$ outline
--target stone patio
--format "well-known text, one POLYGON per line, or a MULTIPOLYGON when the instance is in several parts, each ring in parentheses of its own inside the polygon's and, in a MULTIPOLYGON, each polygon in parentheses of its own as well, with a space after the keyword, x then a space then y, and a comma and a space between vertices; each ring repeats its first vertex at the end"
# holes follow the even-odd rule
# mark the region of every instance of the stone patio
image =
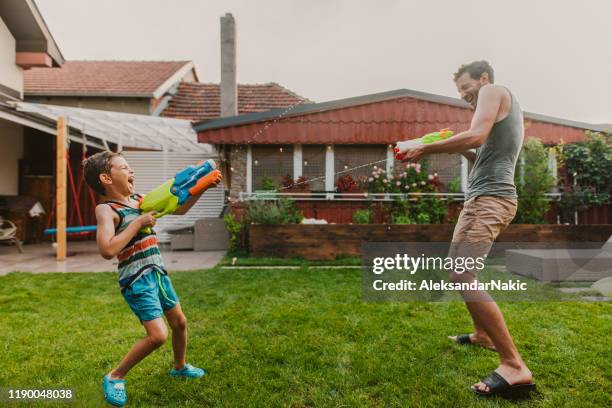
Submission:
MULTIPOLYGON (((14 246, 0 245, 0 276, 17 271, 37 273, 56 272, 113 272, 117 270, 117 260, 106 260, 99 255, 95 242, 89 241, 82 242, 68 242, 68 257, 66 261, 59 262, 55 260, 55 252, 50 243, 23 245, 24 252, 20 254, 14 246)), ((203 252, 185 251, 171 251, 165 247, 161 247, 166 267, 170 271, 196 270, 214 267, 224 257, 225 251, 207 251, 203 252)))

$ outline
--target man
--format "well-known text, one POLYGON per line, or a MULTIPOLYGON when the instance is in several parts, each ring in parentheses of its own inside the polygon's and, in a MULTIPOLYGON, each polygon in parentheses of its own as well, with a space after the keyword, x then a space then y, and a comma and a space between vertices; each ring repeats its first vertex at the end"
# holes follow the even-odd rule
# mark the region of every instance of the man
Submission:
MULTIPOLYGON (((453 234, 453 246, 463 243, 477 244, 485 255, 496 238, 514 218, 517 206, 517 197, 514 182, 514 172, 524 135, 522 111, 516 99, 507 88, 494 84, 494 71, 487 61, 477 61, 461 66, 454 76, 454 81, 461 98, 471 105, 474 112, 470 129, 443 141, 421 145, 405 152, 401 160, 415 162, 425 155, 436 153, 460 153, 474 164, 469 176, 465 202, 453 234)), ((470 388, 476 393, 485 396, 500 395, 506 397, 527 396, 536 386, 531 382, 532 375, 516 349, 498 305, 484 292, 462 293, 475 327, 474 334, 448 337, 459 343, 480 346, 497 351, 500 357, 500 365, 491 375, 470 388)), ((460 276, 453 272, 457 281, 470 281, 476 279, 475 272, 467 272, 460 276)))

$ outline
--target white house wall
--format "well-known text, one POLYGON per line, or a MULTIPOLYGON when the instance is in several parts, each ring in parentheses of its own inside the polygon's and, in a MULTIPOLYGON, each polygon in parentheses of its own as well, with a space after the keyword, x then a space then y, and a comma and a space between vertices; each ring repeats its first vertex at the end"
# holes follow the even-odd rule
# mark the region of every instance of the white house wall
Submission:
POLYGON ((0 119, 0 195, 18 195, 18 162, 23 156, 23 126, 7 121, 0 119))
POLYGON ((16 65, 16 43, 14 38, 2 19, 0 19, 0 85, 10 88, 19 92, 22 99, 23 95, 23 77, 22 68, 16 65))

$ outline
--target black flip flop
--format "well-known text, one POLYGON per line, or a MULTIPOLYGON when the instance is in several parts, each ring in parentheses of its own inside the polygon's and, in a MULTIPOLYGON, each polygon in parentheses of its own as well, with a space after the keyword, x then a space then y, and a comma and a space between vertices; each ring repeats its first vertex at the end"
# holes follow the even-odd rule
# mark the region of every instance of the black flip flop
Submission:
POLYGON ((470 334, 465 334, 461 335, 457 335, 455 339, 455 342, 459 344, 466 344, 473 345, 475 344, 471 342, 470 334))
POLYGON ((461 335, 457 335, 454 340, 456 343, 464 345, 471 345, 481 347, 488 350, 495 351, 497 351, 493 348, 488 347, 477 343, 473 343, 470 338, 470 334, 465 334, 461 335))
POLYGON ((519 399, 530 398, 532 393, 536 391, 536 385, 533 383, 517 384, 511 385, 500 375, 494 371, 486 378, 480 381, 489 387, 489 391, 485 392, 480 391, 473 386, 469 387, 475 394, 486 397, 497 396, 508 399, 519 399))

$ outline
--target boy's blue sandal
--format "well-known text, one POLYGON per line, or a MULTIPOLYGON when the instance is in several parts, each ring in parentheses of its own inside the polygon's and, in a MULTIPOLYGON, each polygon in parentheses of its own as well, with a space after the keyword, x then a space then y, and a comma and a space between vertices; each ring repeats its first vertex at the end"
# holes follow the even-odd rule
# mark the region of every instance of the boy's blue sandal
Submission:
POLYGON ((170 376, 176 377, 180 377, 199 378, 207 374, 205 370, 195 367, 190 364, 186 364, 182 369, 178 370, 174 368, 169 372, 170 376))
POLYGON ((110 404, 114 406, 120 407, 124 406, 127 400, 126 390, 125 385, 126 381, 120 379, 114 380, 110 379, 108 375, 105 375, 103 381, 103 388, 105 400, 110 404))

